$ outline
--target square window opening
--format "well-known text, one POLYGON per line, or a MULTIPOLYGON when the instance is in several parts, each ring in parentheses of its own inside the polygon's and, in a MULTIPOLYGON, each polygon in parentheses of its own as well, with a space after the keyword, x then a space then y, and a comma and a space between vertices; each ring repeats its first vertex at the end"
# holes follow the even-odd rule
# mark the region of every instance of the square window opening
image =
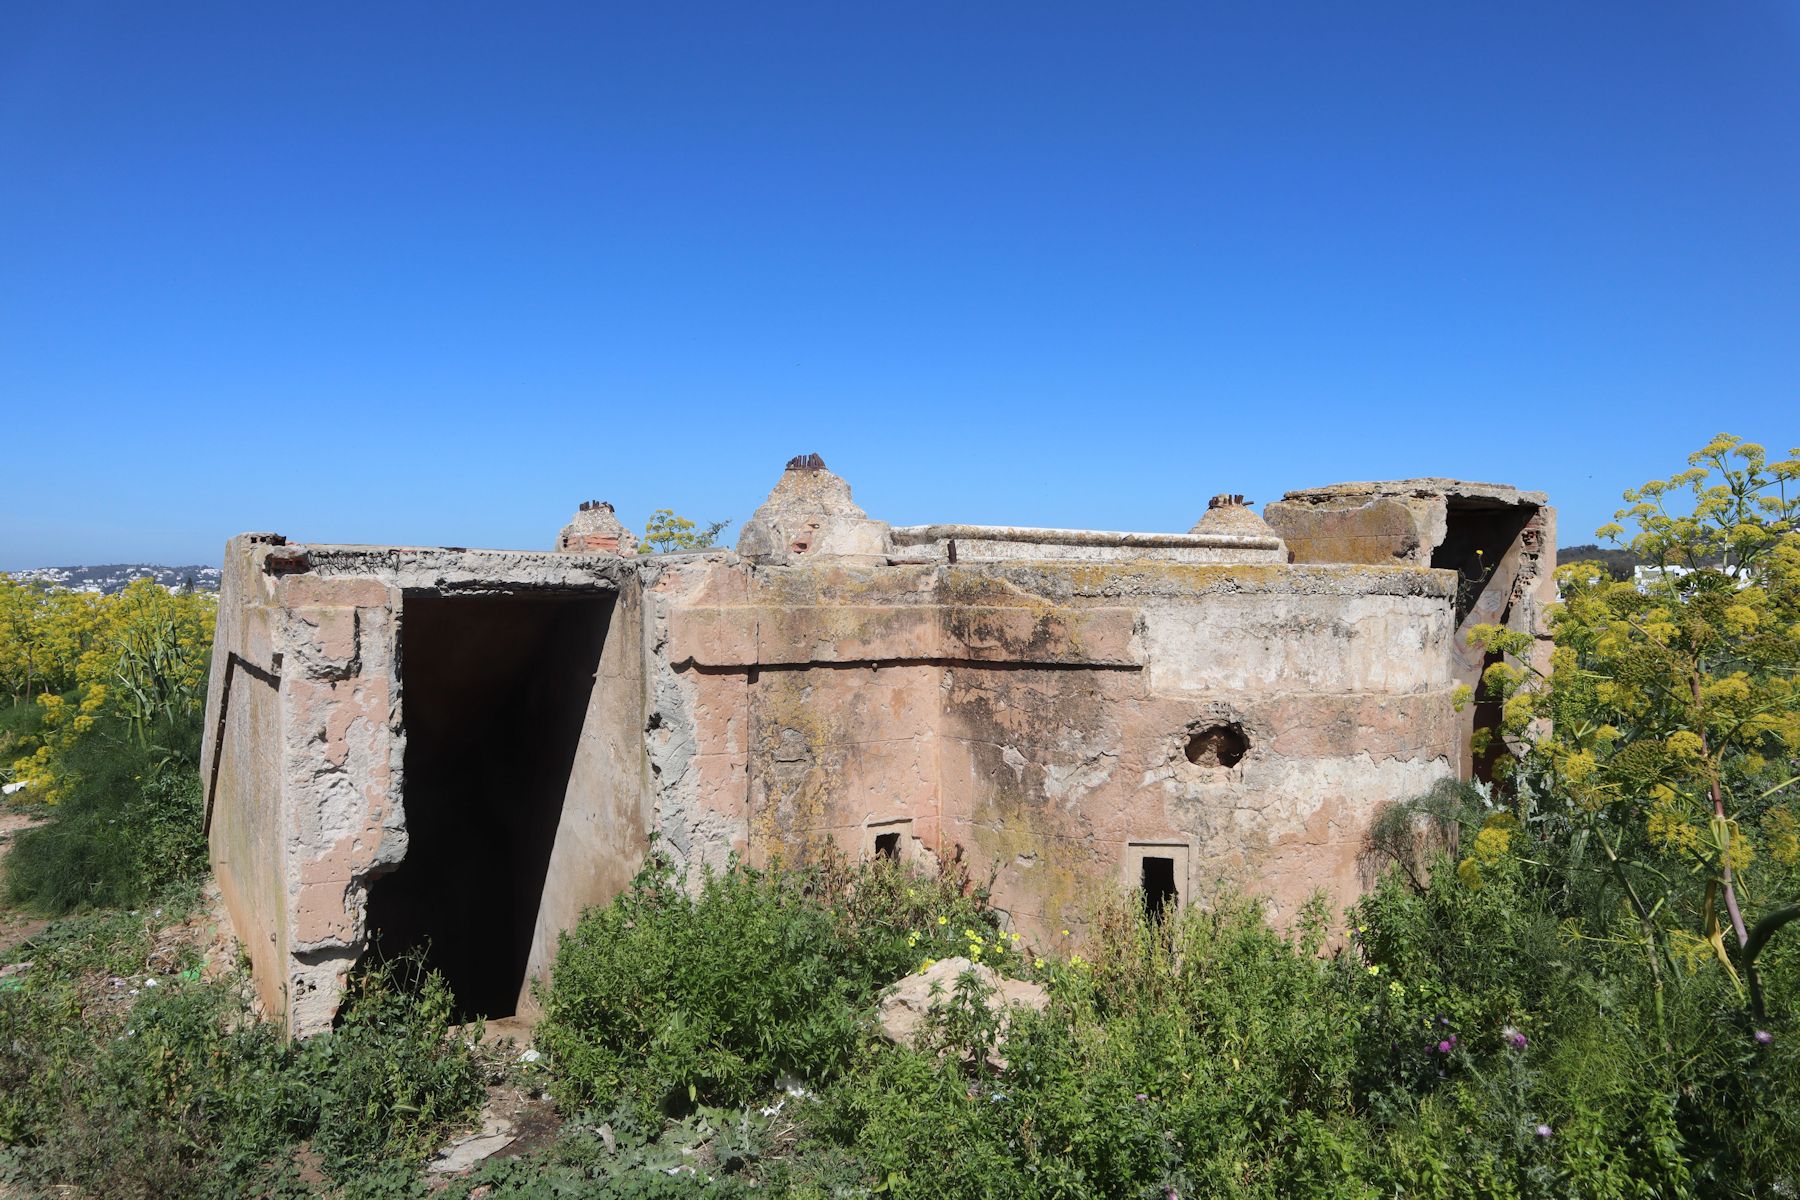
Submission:
POLYGON ((1179 908, 1180 896, 1175 875, 1175 860, 1171 857, 1145 855, 1142 859, 1140 889, 1146 916, 1154 923, 1159 923, 1179 908))

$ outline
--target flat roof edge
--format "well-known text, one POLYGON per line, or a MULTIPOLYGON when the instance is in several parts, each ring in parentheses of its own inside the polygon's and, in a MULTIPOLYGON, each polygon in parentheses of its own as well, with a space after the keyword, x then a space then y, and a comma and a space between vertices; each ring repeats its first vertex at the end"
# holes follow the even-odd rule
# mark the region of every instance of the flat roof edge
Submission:
POLYGON ((1163 533, 953 524, 932 524, 894 527, 891 534, 896 545, 919 545, 948 539, 1109 547, 1279 550, 1284 545, 1278 537, 1236 534, 1163 533))

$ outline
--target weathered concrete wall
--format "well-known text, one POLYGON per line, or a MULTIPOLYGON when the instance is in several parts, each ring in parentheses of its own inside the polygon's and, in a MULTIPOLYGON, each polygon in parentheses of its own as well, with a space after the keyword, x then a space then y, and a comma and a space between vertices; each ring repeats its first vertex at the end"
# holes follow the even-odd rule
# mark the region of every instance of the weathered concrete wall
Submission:
MULTIPOLYGON (((272 537, 235 539, 228 549, 209 713, 213 859, 265 1004, 299 1034, 328 1027, 347 971, 370 944, 369 887, 412 870, 407 789, 405 626, 408 598, 498 596, 537 591, 605 600, 513 621, 518 646, 559 646, 553 631, 606 625, 561 683, 572 753, 556 819, 528 937, 527 978, 549 968, 559 932, 629 883, 652 839, 690 868, 886 849, 924 864, 960 860, 1022 932, 1043 939, 1083 927, 1111 893, 1138 887, 1146 858, 1170 861, 1182 903, 1237 887, 1259 894, 1283 922, 1315 891, 1341 904, 1364 889, 1363 838, 1377 812, 1465 769, 1468 722, 1451 704, 1455 685, 1480 673, 1465 630, 1488 618, 1540 630, 1553 550, 1552 514, 1533 493, 1433 479, 1292 493, 1262 521, 1235 496, 1220 495, 1189 534, 1146 534, 946 525, 894 529, 868 517, 816 456, 801 456, 744 529, 738 551, 625 557, 629 537, 605 504, 585 505, 553 553, 284 545, 272 537)), ((485 783, 455 803, 486 820, 485 783)), ((501 661, 508 688, 542 668, 501 661)))
POLYGON ((367 883, 406 854, 406 828, 397 782, 404 742, 397 706, 398 668, 395 641, 397 593, 379 580, 291 574, 278 578, 275 591, 284 656, 282 683, 283 723, 282 756, 289 924, 287 1017, 296 1029, 326 1027, 335 1011, 344 976, 361 952, 367 883))
POLYGON ((395 593, 378 580, 322 576, 295 570, 301 553, 270 534, 234 538, 227 548, 209 699, 202 772, 209 794, 209 838, 215 871, 241 941, 252 958, 260 997, 268 1011, 284 1013, 293 1027, 328 1026, 345 971, 361 950, 361 910, 367 878, 405 853, 404 821, 392 787, 401 741, 394 704, 393 619, 395 593))
MULTIPOLYGON (((1471 642, 1470 633, 1477 625, 1501 625, 1531 634, 1536 639, 1529 666, 1548 672, 1552 647, 1547 608, 1555 601, 1555 514, 1543 494, 1501 485, 1432 478, 1396 481, 1347 483, 1291 492, 1265 509, 1266 522, 1284 537, 1295 563, 1416 563, 1453 571, 1458 583, 1453 605, 1458 628, 1451 644, 1454 677, 1459 684, 1479 690, 1483 669, 1495 659, 1471 642)), ((1463 778, 1486 776, 1497 746, 1479 760, 1471 751, 1475 730, 1498 725, 1498 706, 1482 701, 1466 706, 1460 717, 1460 773, 1463 778)))
POLYGON ((828 841, 853 854, 867 850, 871 830, 900 822, 921 856, 961 856, 978 879, 994 875, 994 901, 1032 934, 1085 923, 1097 891, 1122 877, 1135 842, 1185 848, 1184 899, 1236 885, 1268 897, 1279 919, 1319 888, 1341 902, 1361 890, 1357 858, 1368 822, 1383 804, 1420 794, 1453 771, 1457 750, 1449 665, 1451 579, 1424 568, 1297 568, 1248 565, 1018 563, 873 569, 828 565, 753 568, 695 561, 666 569, 651 589, 653 638, 666 646, 650 724, 663 733, 657 803, 669 844, 692 861, 718 863, 735 849, 755 861, 808 855, 828 841), (1191 764, 1183 751, 1192 732, 1218 723, 1240 727, 1251 747, 1231 768, 1191 764))
POLYGON ((330 1027, 347 973, 367 946, 366 911, 369 885, 404 859, 407 849, 403 778, 405 739, 400 697, 399 631, 406 591, 482 593, 518 588, 615 589, 623 570, 589 557, 543 553, 289 545, 268 536, 233 539, 227 550, 206 727, 224 734, 202 765, 204 781, 216 775, 209 835, 212 859, 237 933, 251 955, 263 1004, 297 1034, 330 1027), (274 699, 259 690, 274 679, 274 699))
POLYGON ((260 1000, 267 1011, 280 1012, 285 1006, 287 966, 286 871, 282 776, 280 766, 282 708, 279 696, 281 657, 275 646, 274 627, 277 615, 252 552, 273 535, 246 534, 232 539, 225 551, 207 707, 208 720, 203 734, 201 772, 213 869, 252 969, 260 1000))
POLYGON ((556 833, 529 954, 525 985, 519 997, 519 1012, 529 1015, 537 1010, 529 981, 546 974, 555 957, 560 933, 573 925, 584 908, 606 902, 625 888, 641 865, 648 847, 652 816, 642 726, 644 708, 641 592, 635 576, 627 576, 614 604, 556 833))
POLYGON ((1160 561, 1201 564, 1287 561, 1286 547, 1266 526, 1261 534, 1191 532, 1184 534, 1167 534, 942 524, 896 528, 891 533, 898 552, 925 560, 950 562, 1017 561, 1129 562, 1148 556, 1160 561))

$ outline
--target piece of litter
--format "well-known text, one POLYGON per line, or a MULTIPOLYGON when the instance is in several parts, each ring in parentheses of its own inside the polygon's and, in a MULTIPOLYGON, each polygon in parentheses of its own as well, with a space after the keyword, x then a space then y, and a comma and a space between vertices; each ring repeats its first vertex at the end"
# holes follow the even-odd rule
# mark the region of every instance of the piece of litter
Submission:
POLYGON ((434 1174, 456 1174, 469 1171, 507 1146, 514 1139, 510 1131, 493 1134, 474 1136, 459 1140, 439 1152, 427 1166, 427 1172, 434 1174))
POLYGON ((542 1056, 535 1048, 528 1048, 519 1055, 517 1061, 521 1063, 529 1064, 539 1062, 542 1056))

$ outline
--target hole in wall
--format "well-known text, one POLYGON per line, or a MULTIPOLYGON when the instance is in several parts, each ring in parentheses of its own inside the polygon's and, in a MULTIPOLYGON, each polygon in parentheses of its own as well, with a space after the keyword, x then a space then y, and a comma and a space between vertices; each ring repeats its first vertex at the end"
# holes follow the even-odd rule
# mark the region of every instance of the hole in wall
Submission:
POLYGON ((1184 753, 1190 763, 1210 767, 1232 767, 1238 764, 1248 751, 1248 742, 1241 727, 1234 724, 1220 724, 1206 727, 1190 733, 1184 747, 1184 753))
POLYGON ((875 858, 898 862, 900 858, 900 834, 896 832, 877 833, 874 840, 875 858))
POLYGON ((517 1011, 556 836, 612 608, 612 597, 588 595, 409 596, 403 602, 400 638, 403 717, 406 731, 402 783, 408 850, 401 864, 371 884, 367 916, 374 951, 382 960, 416 951, 449 982, 462 1018, 511 1016, 517 1011))
POLYGON ((1140 889, 1146 915, 1152 922, 1159 922, 1179 907, 1179 893, 1175 879, 1175 860, 1171 857, 1145 855, 1142 859, 1140 889))

